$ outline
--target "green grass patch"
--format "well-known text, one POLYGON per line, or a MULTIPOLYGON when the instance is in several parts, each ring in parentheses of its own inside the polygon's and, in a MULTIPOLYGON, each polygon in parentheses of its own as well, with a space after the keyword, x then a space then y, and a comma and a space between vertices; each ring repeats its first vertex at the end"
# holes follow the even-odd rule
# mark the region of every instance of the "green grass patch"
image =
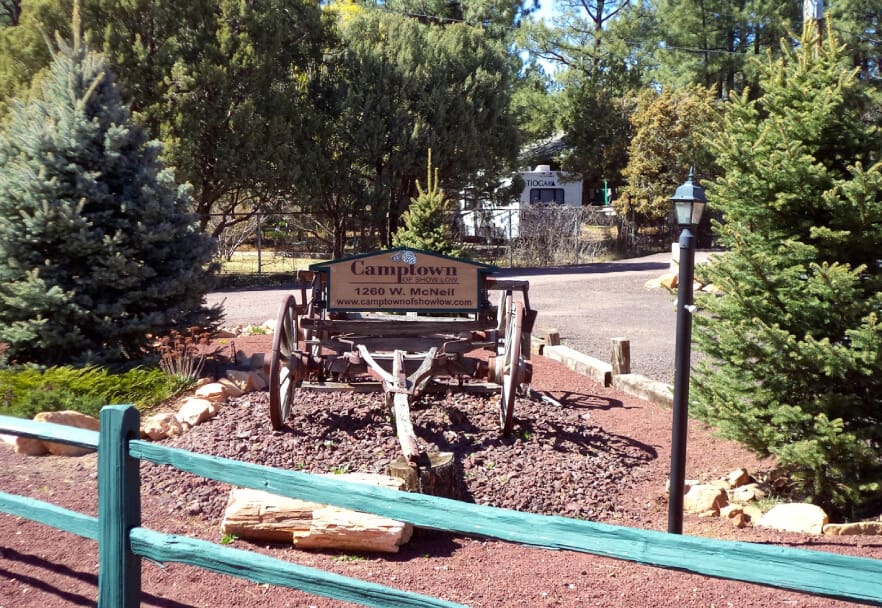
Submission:
POLYGON ((96 417, 103 405, 130 403, 143 410, 155 405, 192 386, 192 380, 169 375, 159 369, 136 368, 118 374, 99 367, 76 368, 69 366, 54 367, 43 369, 33 366, 12 367, 0 370, 0 414, 28 418, 42 411, 74 410, 96 417))

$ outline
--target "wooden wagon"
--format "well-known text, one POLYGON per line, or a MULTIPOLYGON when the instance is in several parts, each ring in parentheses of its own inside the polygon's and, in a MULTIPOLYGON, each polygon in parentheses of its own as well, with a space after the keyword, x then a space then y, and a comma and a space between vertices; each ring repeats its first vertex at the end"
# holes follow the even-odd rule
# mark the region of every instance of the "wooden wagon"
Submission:
POLYGON ((348 390, 374 385, 382 389, 394 417, 396 432, 406 460, 415 463, 424 457, 414 434, 409 412, 410 400, 433 388, 499 390, 499 429, 506 434, 512 431, 516 392, 526 390, 531 379, 530 340, 536 312, 529 307, 528 281, 496 279, 494 267, 418 250, 399 248, 315 264, 300 273, 301 289, 282 299, 275 328, 270 365, 270 410, 272 427, 282 429, 296 402, 298 389, 337 387, 348 390))

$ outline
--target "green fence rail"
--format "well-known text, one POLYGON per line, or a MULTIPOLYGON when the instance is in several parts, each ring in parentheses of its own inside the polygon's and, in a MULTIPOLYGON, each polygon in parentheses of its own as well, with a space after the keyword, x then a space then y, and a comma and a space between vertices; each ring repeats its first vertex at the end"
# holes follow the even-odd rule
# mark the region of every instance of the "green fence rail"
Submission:
POLYGON ((160 533, 141 527, 138 459, 172 467, 229 484, 380 515, 432 529, 488 537, 550 549, 565 549, 835 598, 882 606, 882 561, 817 551, 678 535, 553 516, 544 516, 357 484, 200 454, 139 440, 139 414, 132 406, 107 406, 101 411, 101 433, 0 416, 0 433, 9 433, 98 449, 99 515, 95 518, 33 499, 0 492, 1 511, 99 541, 99 606, 132 607, 140 605, 140 558, 189 564, 257 582, 285 586, 328 597, 376 607, 456 606, 460 604, 365 582, 206 541, 160 533))

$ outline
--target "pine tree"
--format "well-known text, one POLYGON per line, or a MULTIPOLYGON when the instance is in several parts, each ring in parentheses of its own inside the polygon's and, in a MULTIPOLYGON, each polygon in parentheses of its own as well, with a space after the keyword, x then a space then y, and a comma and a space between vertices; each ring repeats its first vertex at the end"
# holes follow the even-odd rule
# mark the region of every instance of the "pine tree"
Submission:
MULTIPOLYGON (((650 89, 643 91, 639 97, 637 108, 630 118, 634 130, 628 148, 628 161, 622 173, 627 184, 619 190, 620 195, 613 203, 623 227, 619 232, 620 246, 628 251, 637 247, 635 239, 638 231, 665 235, 670 219, 670 187, 683 179, 683 168, 692 165, 701 166, 704 177, 709 177, 714 171, 713 162, 705 144, 705 136, 718 130, 722 114, 720 105, 716 101, 715 91, 698 85, 689 85, 676 90, 669 87, 659 91, 650 89)), ((707 240, 706 230, 702 227, 696 232, 700 242, 707 240)))
POLYGON ((393 245, 425 250, 456 257, 461 255, 461 251, 453 242, 451 221, 454 210, 452 203, 445 198, 444 193, 438 186, 438 169, 434 168, 434 180, 431 153, 431 148, 428 153, 426 187, 424 191, 418 180, 416 184, 418 196, 411 199, 411 205, 402 216, 402 225, 393 236, 393 245))
POLYGON ((218 312, 206 310, 201 301, 210 284, 206 266, 210 259, 212 242, 195 229, 186 188, 175 185, 172 173, 159 162, 160 147, 133 123, 101 55, 89 51, 81 38, 78 11, 74 10, 73 44, 58 39, 52 65, 41 83, 41 98, 12 104, 9 120, 0 136, 0 342, 9 343, 9 360, 57 363, 130 359, 142 355, 150 337, 168 329, 213 322, 218 312))
POLYGON ((828 29, 821 47, 809 25, 795 50, 782 43, 783 57, 759 64, 761 95, 752 101, 746 93, 734 101, 721 132, 712 143, 723 176, 708 187, 709 202, 724 214, 724 223, 716 226, 720 240, 729 250, 701 271, 702 279, 721 288, 723 296, 702 296, 698 302, 705 313, 696 317, 696 342, 707 357, 694 376, 694 412, 761 455, 773 455, 800 480, 807 498, 843 514, 857 514, 879 496, 882 479, 882 322, 882 176, 880 131, 868 122, 874 102, 868 89, 844 65, 845 55, 828 29))

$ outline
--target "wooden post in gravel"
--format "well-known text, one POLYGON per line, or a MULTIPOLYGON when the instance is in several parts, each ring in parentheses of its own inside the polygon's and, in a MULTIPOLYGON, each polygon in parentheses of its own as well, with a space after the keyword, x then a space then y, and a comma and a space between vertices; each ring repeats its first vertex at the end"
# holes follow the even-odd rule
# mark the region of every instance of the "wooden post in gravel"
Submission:
POLYGON ((463 487, 459 468, 453 454, 449 452, 429 452, 419 467, 415 467, 404 456, 400 456, 389 463, 389 475, 403 480, 408 491, 455 499, 463 499, 463 487))
POLYGON ((612 375, 631 374, 630 349, 630 342, 627 338, 618 337, 611 340, 611 355, 612 375))

